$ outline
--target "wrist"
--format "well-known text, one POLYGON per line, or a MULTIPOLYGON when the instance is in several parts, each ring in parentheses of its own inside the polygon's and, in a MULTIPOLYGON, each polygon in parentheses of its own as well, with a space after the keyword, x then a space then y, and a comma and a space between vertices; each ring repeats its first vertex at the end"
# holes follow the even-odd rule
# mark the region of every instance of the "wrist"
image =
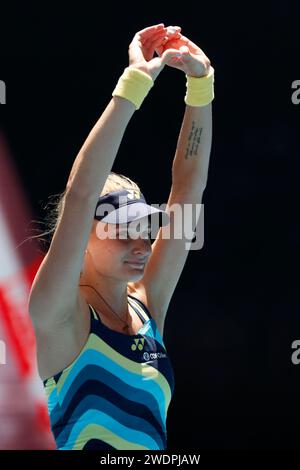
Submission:
POLYGON ((117 84, 111 96, 119 96, 123 98, 127 99, 132 102, 135 106, 138 111, 143 101, 147 95, 154 84, 154 81, 149 74, 142 70, 138 67, 131 65, 133 66, 126 67, 122 75, 119 79, 117 84))
POLYGON ((201 78, 206 77, 212 73, 214 73, 214 71, 213 67, 209 64, 203 72, 198 74, 188 75, 186 73, 186 77, 201 78))
POLYGON ((151 74, 150 74, 148 69, 143 65, 136 64, 132 64, 127 67, 127 69, 133 70, 137 70, 147 76, 147 78, 149 78, 153 80, 154 82, 154 79, 151 74))
POLYGON ((187 91, 184 100, 187 105, 200 107, 205 106, 211 102, 214 98, 214 69, 210 66, 207 74, 202 76, 195 77, 186 75, 186 85, 187 91))

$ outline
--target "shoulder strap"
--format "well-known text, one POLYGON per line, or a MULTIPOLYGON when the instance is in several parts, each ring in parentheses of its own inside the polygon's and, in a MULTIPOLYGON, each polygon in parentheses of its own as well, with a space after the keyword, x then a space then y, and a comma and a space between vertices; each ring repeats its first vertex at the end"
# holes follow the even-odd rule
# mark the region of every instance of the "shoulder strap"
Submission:
POLYGON ((93 307, 89 304, 87 305, 89 305, 89 309, 92 317, 94 317, 94 319, 99 320, 98 316, 95 311, 93 307))
POLYGON ((134 304, 132 300, 130 302, 128 298, 128 302, 133 309, 136 313, 140 319, 143 323, 143 324, 147 321, 144 316, 143 316, 139 310, 140 306, 139 308, 135 305, 134 304))
POLYGON ((148 309, 145 304, 135 297, 131 296, 133 295, 128 294, 128 298, 129 297, 134 300, 137 304, 142 310, 145 314, 146 313, 150 320, 152 317, 148 309))
MULTIPOLYGON (((147 315, 151 318, 151 316, 148 310, 144 304, 134 297, 128 294, 128 296, 132 298, 143 311, 146 310, 147 315)), ((130 302, 130 304, 137 314, 143 323, 144 323, 148 320, 145 320, 145 318, 140 312, 134 305, 134 304, 130 302)), ((93 318, 99 321, 99 318, 94 308, 89 304, 89 308, 92 318, 93 318)))

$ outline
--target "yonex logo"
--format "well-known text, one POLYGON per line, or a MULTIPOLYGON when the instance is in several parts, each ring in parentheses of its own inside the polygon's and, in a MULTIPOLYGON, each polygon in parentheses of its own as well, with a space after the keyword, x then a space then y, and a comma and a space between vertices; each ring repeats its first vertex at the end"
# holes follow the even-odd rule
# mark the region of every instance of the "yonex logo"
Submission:
POLYGON ((144 346, 144 343, 145 339, 143 338, 138 338, 133 340, 135 344, 133 344, 132 343, 131 348, 134 352, 137 348, 140 350, 142 350, 144 346))

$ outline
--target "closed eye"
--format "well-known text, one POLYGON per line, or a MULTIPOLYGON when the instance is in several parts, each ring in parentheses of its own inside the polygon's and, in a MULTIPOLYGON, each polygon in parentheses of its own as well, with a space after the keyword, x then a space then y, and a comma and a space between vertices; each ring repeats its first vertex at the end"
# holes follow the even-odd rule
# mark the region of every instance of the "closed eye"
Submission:
MULTIPOLYGON (((129 238, 133 238, 133 240, 136 236, 136 234, 135 232, 131 232, 128 230, 122 230, 117 233, 118 238, 125 239, 129 238)), ((151 239, 151 228, 148 228, 148 230, 144 232, 143 231, 140 235, 142 238, 151 239)))

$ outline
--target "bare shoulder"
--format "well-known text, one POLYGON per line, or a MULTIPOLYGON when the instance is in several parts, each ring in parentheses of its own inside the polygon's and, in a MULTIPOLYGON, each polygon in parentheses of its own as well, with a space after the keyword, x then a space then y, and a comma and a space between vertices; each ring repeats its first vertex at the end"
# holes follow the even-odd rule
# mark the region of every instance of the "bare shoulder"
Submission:
POLYGON ((67 320, 56 328, 50 328, 43 330, 35 329, 36 337, 37 359, 39 374, 42 380, 53 376, 72 364, 86 343, 90 330, 90 315, 88 305, 79 290, 77 306, 69 315, 66 315, 67 320))

